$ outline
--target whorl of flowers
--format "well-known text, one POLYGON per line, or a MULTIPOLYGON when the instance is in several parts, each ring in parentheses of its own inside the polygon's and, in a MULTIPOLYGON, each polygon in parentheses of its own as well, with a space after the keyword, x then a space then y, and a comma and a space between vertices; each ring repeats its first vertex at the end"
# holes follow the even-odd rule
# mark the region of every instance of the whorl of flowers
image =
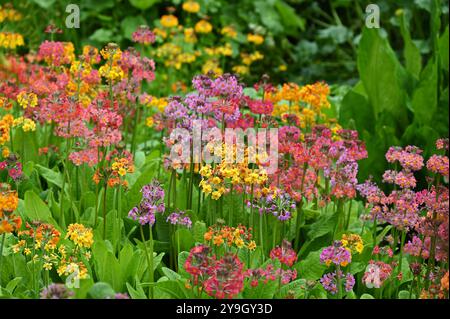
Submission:
POLYGON ((225 255, 210 268, 209 273, 210 277, 204 282, 204 288, 208 295, 212 296, 219 299, 231 299, 242 291, 244 287, 244 279, 243 264, 238 257, 230 253, 225 255))
POLYGON ((336 272, 328 273, 323 275, 323 276, 320 280, 320 282, 326 291, 327 291, 334 295, 338 292, 337 282, 337 278, 335 277, 339 276, 343 281, 344 285, 344 288, 346 292, 350 292, 353 288, 355 283, 355 279, 353 275, 351 273, 347 273, 344 277, 342 271, 338 271, 336 272))
POLYGON ((155 214, 160 213, 162 214, 165 210, 164 198, 165 194, 163 189, 157 180, 153 180, 150 184, 144 185, 141 190, 142 195, 142 199, 139 205, 131 209, 128 215, 131 219, 136 220, 142 225, 148 224, 153 226, 156 220, 155 214))
POLYGON ((285 240, 284 239, 280 248, 280 246, 274 247, 270 253, 270 258, 273 259, 277 259, 283 264, 289 267, 293 266, 293 265, 297 260, 297 253, 291 247, 291 243, 285 240))
POLYGON ((171 223, 173 225, 177 225, 184 226, 188 228, 191 228, 192 226, 192 222, 189 216, 183 211, 178 210, 178 211, 173 212, 168 216, 166 221, 171 223))
POLYGON ((64 284, 58 283, 53 283, 43 289, 40 294, 40 299, 70 299, 74 294, 74 292, 68 289, 64 284))
POLYGON ((365 272, 362 280, 365 285, 369 288, 380 288, 385 280, 389 278, 392 272, 392 266, 388 264, 381 261, 373 261, 371 260, 368 265, 365 272))
POLYGON ((328 266, 332 264, 338 265, 344 267, 348 265, 351 261, 351 253, 349 249, 343 246, 342 241, 335 241, 332 246, 327 247, 321 252, 320 257, 320 261, 328 266))

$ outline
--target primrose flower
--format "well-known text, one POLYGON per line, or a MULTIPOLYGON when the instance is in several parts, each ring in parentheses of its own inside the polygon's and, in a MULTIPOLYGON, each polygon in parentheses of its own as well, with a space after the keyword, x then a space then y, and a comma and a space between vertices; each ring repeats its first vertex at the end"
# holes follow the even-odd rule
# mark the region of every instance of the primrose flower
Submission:
POLYGON ((226 26, 221 29, 221 34, 227 37, 231 38, 235 38, 237 37, 237 33, 234 27, 230 26, 226 26))
POLYGON ((212 26, 208 21, 204 20, 200 20, 200 21, 196 23, 194 28, 197 33, 210 33, 212 30, 212 26))
POLYGON ((200 8, 200 6, 198 2, 192 1, 191 0, 184 2, 182 5, 182 9, 187 12, 191 13, 195 13, 199 12, 200 8))
POLYGON ((392 267, 388 264, 381 261, 370 261, 367 267, 362 280, 365 285, 369 288, 380 288, 385 280, 390 277, 392 271, 392 267))
POLYGON ((261 45, 264 41, 264 37, 260 35, 256 34, 249 33, 247 36, 247 41, 255 44, 256 45, 261 45))
POLYGON ((355 279, 353 275, 351 273, 347 273, 344 277, 342 271, 337 271, 339 272, 334 272, 323 275, 323 276, 320 280, 320 282, 326 291, 330 292, 332 295, 336 294, 338 290, 337 283, 337 278, 335 277, 339 276, 344 283, 344 288, 346 292, 350 292, 353 288, 355 283, 355 279))
POLYGON ((347 266, 351 261, 351 254, 349 249, 344 247, 341 241, 335 241, 333 245, 325 248, 322 252, 320 256, 320 261, 328 266, 332 263, 336 265, 339 265, 343 267, 347 266))
POLYGON ((160 20, 162 26, 166 28, 170 28, 175 27, 178 25, 178 19, 176 16, 172 15, 163 15, 160 20))
POLYGON ((0 48, 2 47, 8 49, 15 49, 20 46, 24 46, 24 41, 22 35, 18 33, 4 32, 0 32, 0 48))
POLYGON ((363 240, 362 239, 359 235, 355 234, 343 234, 341 240, 343 247, 350 248, 351 251, 354 252, 361 254, 364 248, 363 240))
POLYGON ((91 228, 88 228, 81 224, 73 223, 75 224, 70 224, 67 229, 67 233, 65 238, 68 238, 78 246, 81 247, 89 248, 92 246, 93 242, 93 233, 91 228))
POLYGON ((142 195, 142 199, 139 206, 135 207, 131 209, 128 215, 132 220, 138 220, 141 225, 149 224, 153 226, 156 220, 155 213, 162 213, 165 211, 164 196, 164 191, 157 180, 153 180, 150 184, 144 185, 141 190, 142 195))
POLYGON ((192 226, 192 222, 190 218, 188 217, 184 211, 177 211, 172 213, 167 217, 166 221, 171 223, 173 225, 179 225, 184 226, 188 228, 191 228, 192 226))
POLYGON ((146 45, 155 42, 155 34, 150 30, 148 26, 144 25, 140 26, 139 26, 137 30, 132 34, 132 38, 134 42, 139 43, 146 45))
POLYGON ((20 106, 25 109, 28 107, 29 107, 33 108, 37 106, 38 102, 38 98, 37 98, 36 94, 32 93, 33 92, 28 93, 24 91, 21 91, 17 96, 17 100, 20 106))
POLYGON ((283 240, 282 247, 278 246, 272 249, 270 253, 270 258, 273 259, 278 259, 281 263, 287 265, 285 266, 291 267, 297 260, 297 255, 295 251, 291 248, 291 243, 285 240, 283 240))
POLYGON ((53 283, 43 289, 40 294, 40 299, 70 299, 74 294, 74 292, 68 289, 64 284, 58 283, 53 283))

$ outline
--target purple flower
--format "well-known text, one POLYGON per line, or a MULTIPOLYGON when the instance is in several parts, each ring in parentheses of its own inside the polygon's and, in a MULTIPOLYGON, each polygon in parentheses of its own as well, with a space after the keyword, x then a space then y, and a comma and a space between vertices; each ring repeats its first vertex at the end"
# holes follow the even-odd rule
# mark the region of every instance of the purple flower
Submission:
POLYGON ((351 262, 351 254, 349 250, 342 246, 342 243, 339 241, 335 241, 333 245, 325 248, 322 252, 320 256, 320 261, 328 266, 332 263, 336 265, 339 265, 344 267, 351 262))
POLYGON ((128 215, 131 219, 136 220, 142 225, 149 224, 153 226, 156 220, 155 213, 162 213, 165 211, 164 196, 165 196, 164 191, 157 180, 153 180, 150 184, 144 185, 141 190, 142 195, 142 199, 139 205, 135 207, 130 210, 128 215))
POLYGON ((47 287, 43 289, 40 295, 40 299, 68 299, 74 295, 73 291, 69 290, 64 284, 58 283, 52 283, 47 287))
POLYGON ((184 226, 188 228, 190 228, 192 227, 192 223, 191 219, 187 216, 186 216, 184 211, 177 211, 172 213, 168 216, 166 221, 171 223, 173 225, 179 225, 184 226))
MULTIPOLYGON (((338 290, 337 283, 337 277, 336 272, 332 272, 332 273, 325 274, 320 280, 320 282, 326 291, 330 292, 332 295, 336 294, 338 290)), ((342 271, 340 271, 337 273, 343 284, 343 286, 346 292, 350 292, 353 288, 355 283, 355 279, 353 275, 351 273, 347 273, 344 277, 342 271)))

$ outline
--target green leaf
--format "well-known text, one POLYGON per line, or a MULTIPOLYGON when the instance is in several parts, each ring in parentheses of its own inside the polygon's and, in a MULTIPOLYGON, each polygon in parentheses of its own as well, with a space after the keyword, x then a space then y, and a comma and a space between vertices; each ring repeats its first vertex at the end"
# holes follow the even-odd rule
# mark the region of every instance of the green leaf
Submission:
POLYGON ((421 54, 419 49, 412 40, 411 37, 407 20, 407 17, 405 13, 402 13, 400 17, 400 28, 404 43, 404 55, 407 72, 408 71, 418 80, 422 66, 422 59, 421 54))
POLYGON ((25 208, 23 213, 25 218, 30 221, 39 220, 37 221, 49 222, 51 218, 51 213, 49 207, 44 203, 40 197, 31 190, 28 190, 25 194, 24 198, 25 208))
POLYGON ((135 7, 142 10, 145 10, 149 8, 161 0, 129 0, 130 3, 135 7))
POLYGON ((62 188, 63 181, 63 177, 61 173, 59 172, 54 171, 46 167, 36 164, 35 166, 40 175, 50 183, 62 188))
MULTIPOLYGON (((121 24, 120 24, 123 36, 131 41, 133 32, 135 32, 139 26, 144 25, 147 23, 145 19, 141 16, 127 16, 122 20, 121 24)), ((145 155, 143 154, 142 154, 144 158, 145 160, 145 155)), ((142 164, 144 163, 138 162, 138 164, 142 164)), ((140 166, 135 166, 140 169, 140 166)), ((139 152, 142 153, 144 152, 139 152)))
POLYGON ((172 270, 166 267, 162 267, 162 271, 166 277, 170 280, 178 280, 182 278, 179 274, 172 270))
POLYGON ((88 296, 91 298, 96 299, 113 299, 115 294, 115 292, 113 288, 107 283, 103 282, 97 282, 92 286, 88 292, 88 296))
POLYGON ((204 235, 206 231, 206 225, 204 222, 196 221, 193 227, 193 235, 195 242, 197 242, 202 243, 204 239, 204 235))
POLYGON ((54 4, 55 0, 31 0, 35 3, 41 7, 45 9, 48 9, 54 4))
POLYGON ((297 14, 293 8, 282 0, 275 1, 275 8, 277 9, 281 19, 280 19, 285 28, 285 32, 289 34, 296 34, 298 29, 305 31, 305 20, 297 14))
POLYGON ((312 280, 317 280, 322 277, 323 274, 327 267, 320 262, 320 257, 321 251, 315 251, 308 254, 306 258, 302 260, 294 266, 299 273, 299 277, 302 278, 312 280))
POLYGON ((143 289, 139 284, 137 288, 138 289, 134 289, 127 281, 126 285, 128 292, 130 295, 132 299, 147 299, 147 297, 143 289))
POLYGON ((442 68, 449 72, 449 26, 447 26, 444 33, 443 34, 440 38, 439 43, 439 49, 441 64, 442 68))
POLYGON ((423 125, 427 124, 431 126, 434 113, 437 111, 438 103, 438 75, 437 64, 431 59, 428 64, 423 71, 421 75, 419 84, 416 90, 414 91, 412 99, 412 108, 414 112, 414 120, 423 125))
POLYGON ((265 283, 261 280, 260 279, 258 286, 254 287, 250 287, 252 286, 246 288, 243 293, 243 297, 247 299, 272 299, 274 296, 277 290, 278 286, 278 281, 276 280, 270 280, 266 283, 265 283))
POLYGON ((406 94, 405 88, 407 79, 406 72, 399 62, 386 37, 381 35, 380 30, 366 28, 363 32, 358 51, 358 67, 359 73, 370 103, 374 110, 374 115, 376 120, 381 114, 390 114, 400 128, 404 127, 407 123, 406 94))
POLYGON ((95 41, 102 43, 106 43, 112 41, 113 35, 113 31, 106 29, 101 28, 101 29, 96 30, 89 38, 90 40, 95 41))
POLYGON ((372 295, 365 293, 362 295, 361 295, 360 299, 375 299, 372 295))
POLYGON ((415 299, 415 295, 413 293, 410 298, 410 292, 405 290, 400 290, 402 291, 399 291, 398 295, 398 299, 415 299))

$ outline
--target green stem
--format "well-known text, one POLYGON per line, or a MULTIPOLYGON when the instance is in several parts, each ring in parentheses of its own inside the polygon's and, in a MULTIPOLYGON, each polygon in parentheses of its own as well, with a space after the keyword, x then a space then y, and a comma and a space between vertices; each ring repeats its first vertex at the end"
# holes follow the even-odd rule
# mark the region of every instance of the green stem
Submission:
MULTIPOLYGON (((0 246, 0 271, 2 268, 3 254, 3 250, 5 241, 6 233, 3 233, 2 236, 2 238, 0 246)), ((1 282, 2 277, 0 272, 0 287, 2 286, 2 282, 2 280, 1 282)))
POLYGON ((143 246, 144 246, 144 250, 146 257, 148 266, 149 276, 149 284, 150 282, 149 289, 149 298, 153 298, 153 246, 153 242, 151 224, 150 227, 150 255, 145 241, 144 231, 143 230, 143 226, 141 225, 140 227, 143 246))

